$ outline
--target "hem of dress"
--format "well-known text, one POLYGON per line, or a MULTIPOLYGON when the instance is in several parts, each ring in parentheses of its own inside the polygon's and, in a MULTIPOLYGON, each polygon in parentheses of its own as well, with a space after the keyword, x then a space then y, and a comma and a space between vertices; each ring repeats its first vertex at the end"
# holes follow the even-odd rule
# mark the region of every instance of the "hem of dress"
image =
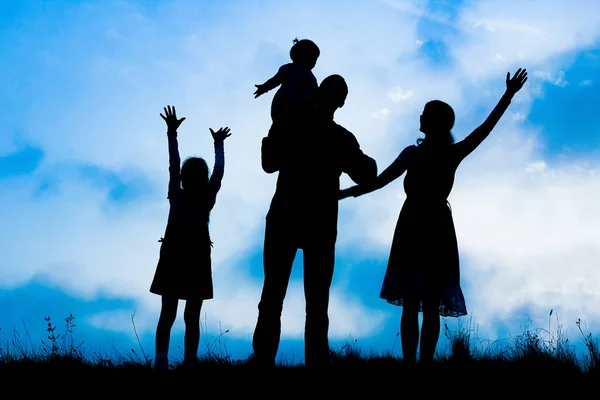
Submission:
MULTIPOLYGON (((440 317, 452 317, 456 318, 468 315, 467 309, 459 310, 448 310, 447 306, 440 305, 439 312, 440 317)), ((388 298, 381 296, 379 297, 384 300, 390 304, 395 306, 402 307, 403 305, 403 299, 396 299, 388 298)), ((418 312, 422 313, 423 311, 422 303, 419 301, 419 308, 418 312)))
POLYGON ((171 295, 164 293, 163 293, 156 291, 149 290, 149 292, 155 295, 160 296, 168 296, 175 297, 179 300, 210 300, 214 298, 214 296, 189 296, 171 295))

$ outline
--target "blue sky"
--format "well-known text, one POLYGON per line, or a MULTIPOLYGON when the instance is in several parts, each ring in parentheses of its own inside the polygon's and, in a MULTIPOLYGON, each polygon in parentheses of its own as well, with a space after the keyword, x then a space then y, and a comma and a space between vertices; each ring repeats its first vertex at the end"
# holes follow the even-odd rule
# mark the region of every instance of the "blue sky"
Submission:
MULTIPOLYGON (((0 46, 5 62, 0 65, 0 120, 4 129, 0 139, 0 243, 0 338, 6 340, 26 328, 35 343, 46 336, 44 317, 50 316, 61 328, 64 318, 73 313, 76 320, 75 336, 90 351, 112 349, 124 353, 137 345, 131 314, 144 349, 151 355, 161 299, 148 293, 167 216, 167 155, 164 123, 157 114, 169 103, 186 119, 180 131, 181 156, 200 155, 213 162, 209 127, 230 126, 234 135, 226 141, 226 169, 221 192, 211 218, 215 295, 203 308, 201 354, 219 334, 234 359, 248 356, 261 288, 264 220, 277 178, 260 170, 260 140, 268 131, 271 93, 254 100, 254 85, 265 81, 286 61, 293 38, 312 38, 322 50, 314 72, 319 81, 334 72, 346 77, 350 90, 346 105, 336 113, 336 120, 355 134, 365 152, 376 159, 381 170, 418 137, 418 117, 426 101, 440 99, 452 104, 458 118, 453 133, 460 140, 481 123, 503 93, 505 73, 526 66, 530 78, 490 137, 459 169, 451 200, 461 255, 461 277, 470 316, 446 321, 452 330, 471 319, 479 337, 493 339, 519 335, 530 319, 536 327, 547 328, 550 309, 575 344, 581 341, 574 321, 581 318, 589 332, 600 333, 600 218, 599 131, 595 106, 600 98, 600 5, 594 1, 520 1, 518 7, 507 7, 507 1, 343 1, 253 1, 0 1, 0 46)), ((365 350, 401 354, 397 334, 401 309, 387 304, 378 297, 396 221, 404 196, 400 179, 378 192, 341 202, 336 266, 330 308, 332 346, 354 341, 365 350)), ((298 253, 284 309, 281 360, 302 361, 304 304, 302 285, 302 253, 298 253)), ((177 355, 184 339, 181 317, 173 329, 173 354, 177 355)), ((440 351, 447 344, 442 333, 440 351)))

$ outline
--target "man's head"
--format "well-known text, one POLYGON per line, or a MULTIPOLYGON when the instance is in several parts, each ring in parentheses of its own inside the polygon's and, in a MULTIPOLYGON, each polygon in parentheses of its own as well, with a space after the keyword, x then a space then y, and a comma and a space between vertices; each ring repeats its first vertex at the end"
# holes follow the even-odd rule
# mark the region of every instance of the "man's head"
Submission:
POLYGON ((339 75, 335 74, 327 77, 320 83, 318 94, 318 100, 317 100, 319 107, 333 111, 343 106, 348 94, 348 87, 343 77, 339 75))

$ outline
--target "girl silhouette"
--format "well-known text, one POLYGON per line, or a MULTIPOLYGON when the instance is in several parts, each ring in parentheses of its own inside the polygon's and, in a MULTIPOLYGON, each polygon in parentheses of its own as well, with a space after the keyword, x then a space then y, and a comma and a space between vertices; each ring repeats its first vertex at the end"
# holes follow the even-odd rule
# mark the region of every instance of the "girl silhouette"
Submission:
POLYGON ((460 285, 459 260, 457 241, 451 210, 447 199, 453 186, 455 173, 462 160, 478 147, 491 132, 510 104, 513 97, 522 87, 527 79, 527 71, 519 68, 511 80, 509 72, 506 77, 506 91, 486 120, 462 141, 455 143, 451 132, 455 118, 453 109, 442 101, 434 100, 427 103, 420 117, 420 131, 425 134, 425 138, 417 140, 417 144, 406 147, 391 165, 381 173, 373 183, 366 185, 358 185, 340 191, 340 199, 352 196, 356 197, 379 189, 398 178, 406 171, 404 186, 406 197, 397 222, 386 272, 379 297, 391 303, 402 307, 400 334, 404 361, 415 363, 419 337, 418 312, 424 313, 420 339, 420 362, 429 362, 433 360, 440 332, 440 316, 460 317, 467 314, 465 302, 460 285))
POLYGON ((209 215, 214 205, 221 183, 224 171, 224 140, 231 135, 228 128, 222 128, 215 132, 210 128, 214 141, 215 153, 214 173, 210 177, 206 160, 196 157, 188 158, 180 168, 180 157, 178 149, 177 129, 186 118, 177 119, 175 107, 168 106, 164 109, 165 115, 160 114, 167 125, 167 131, 169 155, 169 171, 170 175, 168 193, 170 208, 165 234, 161 241, 160 256, 149 292, 162 296, 162 305, 156 332, 156 352, 155 367, 159 369, 168 369, 168 351, 171 329, 176 317, 179 300, 186 300, 184 315, 185 328, 184 349, 184 363, 196 362, 200 335, 200 313, 203 300, 214 298, 211 265, 211 250, 212 244, 209 233, 209 215))

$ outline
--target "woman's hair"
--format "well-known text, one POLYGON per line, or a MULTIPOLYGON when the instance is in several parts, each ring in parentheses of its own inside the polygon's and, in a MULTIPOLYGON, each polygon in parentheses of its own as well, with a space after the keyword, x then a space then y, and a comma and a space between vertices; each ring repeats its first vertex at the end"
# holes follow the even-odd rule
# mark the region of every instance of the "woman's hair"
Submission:
POLYGON ((308 39, 299 40, 296 38, 292 47, 290 51, 290 57, 293 62, 316 61, 320 55, 320 50, 316 44, 312 41, 308 39))
POLYGON ((451 132, 455 122, 455 113, 451 106, 444 102, 439 100, 432 100, 425 105, 425 111, 427 114, 429 119, 428 124, 431 128, 430 132, 427 132, 426 138, 421 138, 417 139, 417 144, 420 144, 425 141, 429 143, 448 144, 453 144, 455 140, 451 132))
POLYGON ((209 169, 205 160, 200 157, 188 157, 183 163, 181 169, 181 179, 183 188, 195 186, 199 188, 203 188, 207 186, 209 178, 209 169))

